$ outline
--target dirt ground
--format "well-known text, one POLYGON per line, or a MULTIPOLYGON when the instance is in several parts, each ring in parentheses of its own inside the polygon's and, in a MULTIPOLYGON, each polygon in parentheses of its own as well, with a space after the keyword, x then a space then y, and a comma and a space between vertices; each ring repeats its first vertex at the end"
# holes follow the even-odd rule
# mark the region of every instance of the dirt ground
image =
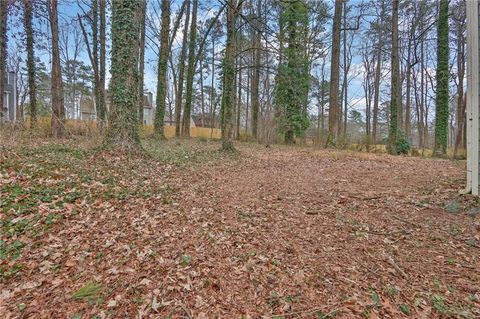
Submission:
POLYGON ((426 159, 308 148, 238 144, 239 154, 225 155, 218 152, 217 142, 203 141, 177 143, 170 141, 161 143, 147 142, 148 155, 128 156, 82 147, 77 143, 38 143, 34 146, 4 148, 0 157, 1 214, 0 235, 0 312, 2 318, 397 318, 480 318, 480 201, 470 196, 457 195, 465 182, 465 161, 426 159))

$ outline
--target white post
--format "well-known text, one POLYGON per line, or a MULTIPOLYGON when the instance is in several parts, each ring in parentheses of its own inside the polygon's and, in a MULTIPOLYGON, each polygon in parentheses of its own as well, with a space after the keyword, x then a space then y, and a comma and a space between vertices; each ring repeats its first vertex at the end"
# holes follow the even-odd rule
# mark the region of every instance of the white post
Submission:
POLYGON ((470 193, 479 196, 480 162, 480 128, 479 124, 480 120, 479 103, 479 84, 480 79, 479 75, 479 60, 480 56, 479 39, 479 4, 478 0, 470 0, 466 2, 467 6, 467 112, 466 116, 467 120, 467 183, 466 188, 463 193, 470 193))

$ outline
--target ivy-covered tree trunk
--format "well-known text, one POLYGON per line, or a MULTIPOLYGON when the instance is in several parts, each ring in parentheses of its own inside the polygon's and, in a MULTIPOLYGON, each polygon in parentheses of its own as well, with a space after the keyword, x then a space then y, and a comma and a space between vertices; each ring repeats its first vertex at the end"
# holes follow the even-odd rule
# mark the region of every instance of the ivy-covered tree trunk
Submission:
POLYGON ((185 63, 187 47, 188 35, 188 30, 190 14, 190 0, 185 0, 186 4, 186 13, 184 29, 183 33, 182 46, 178 66, 178 85, 175 103, 175 136, 178 137, 181 135, 181 117, 183 97, 183 87, 184 79, 185 63))
POLYGON ((162 1, 161 8, 162 12, 161 21, 162 21, 161 28, 160 49, 157 78, 157 86, 156 109, 154 124, 154 135, 158 138, 165 138, 164 133, 164 120, 166 107, 167 81, 167 71, 170 52, 169 38, 170 36, 170 1, 162 1))
POLYGON ((105 146, 129 151, 141 148, 138 132, 138 83, 137 79, 138 73, 138 26, 135 21, 141 9, 140 4, 137 0, 112 0, 112 30, 111 81, 111 107, 109 121, 105 141, 105 146))
POLYGON ((182 137, 190 137, 190 122, 191 112, 193 101, 193 83, 196 63, 195 62, 196 55, 195 54, 196 49, 197 27, 197 18, 198 0, 193 0, 192 7, 192 18, 190 32, 189 48, 188 61, 188 66, 186 84, 186 90, 185 105, 183 114, 182 125, 182 137))
POLYGON ((285 27, 286 44, 279 54, 284 55, 283 63, 279 65, 278 78, 275 89, 275 97, 277 106, 281 108, 282 112, 279 129, 284 135, 285 143, 289 144, 294 143, 294 136, 302 136, 309 123, 307 109, 309 85, 308 60, 306 52, 306 39, 308 32, 308 9, 303 1, 298 1, 294 2, 282 2, 283 6, 280 17, 282 23, 285 27))
POLYGON ((33 13, 32 2, 29 0, 23 0, 23 4, 24 14, 23 20, 25 31, 26 39, 27 61, 27 65, 29 102, 30 124, 31 129, 35 128, 37 121, 36 93, 35 70, 34 45, 33 17, 33 13))
POLYGON ((223 64, 223 91, 221 103, 222 127, 221 125, 222 141, 222 150, 227 151, 234 151, 233 140, 233 109, 235 101, 235 56, 236 52, 235 41, 236 37, 235 32, 235 22, 238 10, 240 9, 237 4, 237 0, 228 0, 226 16, 227 14, 227 33, 225 54, 223 64))
POLYGON ((146 26, 146 18, 147 0, 141 1, 140 24, 139 49, 139 57, 138 80, 138 106, 139 124, 143 126, 144 120, 144 70, 145 62, 144 64, 145 54, 145 48, 146 26))
POLYGON ((448 15, 448 0, 441 0, 439 6, 439 16, 437 32, 437 58, 436 81, 436 107, 435 130, 435 142, 434 153, 437 155, 446 155, 448 136, 448 124, 449 110, 448 106, 449 98, 449 71, 448 67, 449 51, 448 34, 449 36, 448 15))
POLYGON ((59 38, 58 31, 58 5, 57 0, 48 0, 48 9, 51 32, 52 40, 52 65, 51 78, 52 112, 51 124, 52 136, 55 138, 62 138, 64 135, 64 124, 65 114, 64 105, 63 84, 61 72, 60 57, 58 38, 59 38))
MULTIPOLYGON (((0 92, 5 92, 4 91, 5 83, 5 78, 7 51, 7 21, 8 1, 0 1, 0 92)), ((4 98, 4 94, 2 93, 0 96, 0 125, 4 116, 3 112, 4 98)))
POLYGON ((335 0, 335 7, 333 23, 332 38, 332 53, 330 73, 329 111, 329 137, 326 143, 335 145, 339 127, 339 111, 340 113, 339 94, 340 54, 341 30, 342 0, 335 0))
POLYGON ((389 154, 397 155, 397 150, 396 146, 397 142, 398 126, 398 109, 401 102, 401 94, 399 93, 401 89, 399 63, 399 52, 398 29, 398 10, 399 0, 392 0, 392 42, 391 65, 391 90, 390 113, 390 120, 388 141, 387 150, 389 154))

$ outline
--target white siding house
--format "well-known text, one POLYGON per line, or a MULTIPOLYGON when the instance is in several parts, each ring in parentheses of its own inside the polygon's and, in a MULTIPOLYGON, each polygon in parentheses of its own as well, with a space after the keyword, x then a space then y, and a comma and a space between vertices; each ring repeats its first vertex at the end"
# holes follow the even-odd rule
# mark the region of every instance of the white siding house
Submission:
POLYGON ((470 0, 466 2, 467 6, 467 112, 466 116, 467 120, 467 182, 466 189, 461 192, 466 193, 471 193, 478 196, 480 192, 480 108, 480 101, 479 97, 480 91, 480 78, 479 61, 480 57, 479 36, 479 15, 480 13, 478 0, 470 0))
POLYGON ((16 85, 16 77, 14 72, 7 72, 5 79, 5 85, 3 95, 2 116, 1 121, 6 122, 16 122, 16 95, 17 97, 16 90, 17 90, 16 85))

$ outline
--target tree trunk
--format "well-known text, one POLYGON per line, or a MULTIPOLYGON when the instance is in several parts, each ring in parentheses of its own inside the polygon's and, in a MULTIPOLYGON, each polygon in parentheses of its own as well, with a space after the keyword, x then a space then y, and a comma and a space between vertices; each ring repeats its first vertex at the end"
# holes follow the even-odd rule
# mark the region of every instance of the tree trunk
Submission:
POLYGON ((145 46, 146 18, 147 0, 143 0, 141 3, 140 21, 139 44, 139 56, 138 79, 138 106, 139 124, 142 125, 144 124, 144 72, 145 46))
POLYGON ((448 17, 449 12, 448 0, 441 0, 439 7, 439 16, 437 32, 437 58, 436 81, 436 106, 435 129, 435 142, 434 153, 437 155, 445 155, 447 150, 448 134, 448 125, 449 109, 448 105, 449 99, 449 47, 448 38, 449 34, 448 17))
POLYGON ((167 89, 167 79, 168 63, 170 52, 169 35, 170 37, 170 1, 162 1, 161 7, 162 13, 161 19, 162 23, 161 25, 160 48, 157 77, 157 86, 156 109, 154 124, 154 135, 158 138, 165 138, 164 131, 164 122, 166 105, 167 89))
POLYGON ((7 63, 6 65, 7 53, 7 30, 8 8, 8 1, 1 0, 0 3, 0 125, 1 125, 5 115, 3 114, 4 96, 5 81, 6 73, 5 74, 7 63))
POLYGON ((52 40, 52 60, 51 83, 52 107, 52 113, 51 124, 52 136, 55 138, 62 138, 64 135, 64 126, 65 112, 64 107, 63 84, 61 72, 60 57, 58 38, 58 21, 57 0, 48 0, 48 9, 51 32, 52 40))
POLYGON ((457 99, 457 112, 456 116, 457 122, 457 128, 454 147, 454 157, 457 157, 458 149, 462 146, 462 142, 464 133, 464 128, 466 120, 465 106, 464 99, 464 87, 463 83, 465 74, 465 39, 463 33, 463 29, 459 28, 457 35, 457 64, 458 76, 457 99))
POLYGON ((390 113, 390 120, 388 142, 387 149, 389 153, 394 155, 398 153, 396 148, 398 124, 398 109, 401 102, 400 97, 401 85, 400 81, 399 58, 398 23, 398 10, 399 0, 392 0, 392 45, 391 64, 392 62, 391 71, 391 90, 390 113))
POLYGON ((34 44, 33 17, 32 2, 29 0, 23 0, 24 14, 24 25, 26 36, 27 64, 29 101, 30 125, 30 129, 34 129, 36 125, 37 121, 36 93, 35 70, 34 44))
POLYGON ((181 52, 178 65, 178 86, 176 98, 175 109, 175 136, 180 138, 181 132, 181 118, 183 94, 183 87, 185 67, 185 61, 187 52, 188 30, 190 15, 190 0, 186 0, 186 13, 184 30, 183 35, 181 52))
POLYGON ((261 4, 261 0, 257 0, 257 6, 255 18, 256 23, 253 25, 255 26, 253 43, 254 47, 253 55, 254 55, 252 80, 251 83, 252 87, 251 91, 252 121, 252 135, 255 139, 257 138, 258 124, 259 102, 259 93, 261 53, 261 32, 260 25, 261 27, 260 18, 261 4))
POLYGON ((343 54, 343 83, 342 87, 344 108, 343 111, 343 126, 342 123, 342 109, 340 106, 339 123, 339 136, 343 134, 344 138, 346 137, 347 128, 348 110, 348 75, 349 69, 347 53, 347 1, 344 1, 343 4, 343 54))
POLYGON ((201 126, 204 127, 205 127, 205 98, 204 94, 203 69, 203 63, 201 63, 200 72, 200 85, 201 103, 201 126))
MULTIPOLYGON (((239 139, 240 135, 240 116, 241 112, 242 96, 242 76, 241 61, 240 57, 237 61, 238 65, 237 66, 238 70, 237 88, 238 90, 236 104, 236 113, 235 136, 237 140, 239 139)), ((247 98, 248 100, 248 96, 247 94, 247 98)))
POLYGON ((183 114, 182 127, 182 137, 190 137, 190 123, 191 113, 193 102, 193 86, 195 71, 195 61, 196 53, 195 55, 197 32, 197 18, 198 0, 193 0, 192 17, 190 32, 189 48, 188 61, 187 78, 186 83, 186 94, 185 105, 183 114))
POLYGON ((380 85, 382 58, 382 50, 380 44, 381 39, 379 37, 379 41, 376 56, 376 66, 374 84, 374 99, 373 103, 372 126, 372 139, 374 144, 378 143, 377 142, 378 130, 378 119, 379 107, 380 85))
POLYGON ((410 63, 410 59, 411 51, 410 44, 408 47, 407 67, 406 76, 406 94, 405 115, 405 135, 408 140, 412 139, 411 138, 411 73, 412 67, 410 63))
POLYGON ((138 132, 138 83, 137 79, 138 73, 138 26, 135 21, 141 9, 140 4, 137 0, 112 0, 112 43, 111 72, 112 76, 111 85, 111 99, 112 99, 109 123, 106 136, 105 145, 122 149, 127 151, 134 150, 141 148, 138 132))
POLYGON ((321 105, 321 111, 320 115, 321 119, 321 132, 325 132, 325 69, 325 58, 322 59, 321 74, 321 89, 320 93, 321 105))
POLYGON ((329 135, 327 143, 335 145, 338 134, 339 126, 338 119, 339 113, 339 74, 340 72, 339 68, 340 54, 341 32, 342 0, 335 0, 335 10, 333 22, 332 39, 332 49, 331 68, 330 83, 329 106, 329 135))
POLYGON ((222 122, 222 150, 227 151, 234 151, 233 140, 233 106, 235 102, 235 58, 236 52, 235 41, 236 37, 235 32, 235 22, 241 3, 237 5, 237 0, 228 0, 227 11, 227 33, 225 54, 223 66, 223 90, 221 106, 222 122))
POLYGON ((106 1, 100 0, 99 5, 100 31, 100 58, 99 65, 100 63, 99 86, 100 86, 98 92, 99 95, 97 109, 97 120, 103 127, 103 124, 106 120, 106 111, 105 90, 106 68, 106 1))

